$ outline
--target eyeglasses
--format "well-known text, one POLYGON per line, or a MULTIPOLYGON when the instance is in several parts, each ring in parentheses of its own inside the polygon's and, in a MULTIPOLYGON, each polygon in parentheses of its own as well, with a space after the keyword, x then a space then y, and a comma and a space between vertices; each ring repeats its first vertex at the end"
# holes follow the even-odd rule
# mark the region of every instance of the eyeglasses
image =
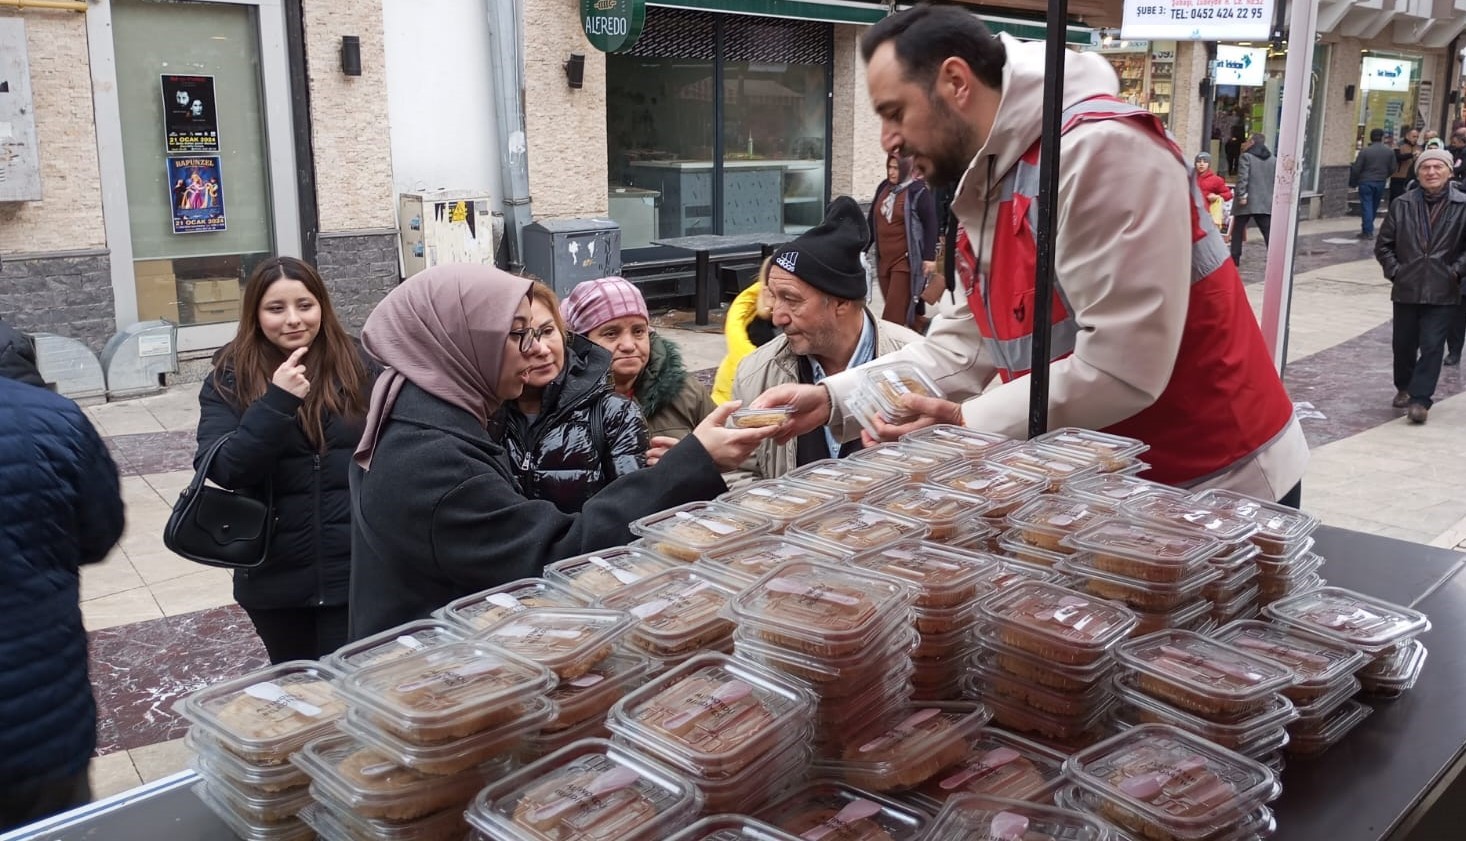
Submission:
POLYGON ((531 352, 537 342, 541 341, 543 337, 553 332, 557 329, 555 324, 547 324, 538 328, 526 328, 508 331, 508 337, 517 338, 519 350, 523 355, 531 352))

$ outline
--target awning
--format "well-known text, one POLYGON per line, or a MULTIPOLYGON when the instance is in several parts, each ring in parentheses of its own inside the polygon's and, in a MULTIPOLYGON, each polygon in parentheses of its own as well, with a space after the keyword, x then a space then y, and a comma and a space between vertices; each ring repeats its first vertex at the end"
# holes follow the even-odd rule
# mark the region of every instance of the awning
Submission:
MULTIPOLYGON (((648 5, 723 13, 791 18, 824 22, 855 24, 874 24, 885 17, 889 8, 886 0, 649 0, 648 5)), ((977 14, 993 32, 1005 32, 1022 40, 1044 40, 1046 23, 1040 20, 977 14)), ((1070 24, 1067 28, 1066 43, 1088 46, 1094 43, 1096 28, 1070 24)), ((898 9, 908 8, 911 3, 900 3, 898 9)))

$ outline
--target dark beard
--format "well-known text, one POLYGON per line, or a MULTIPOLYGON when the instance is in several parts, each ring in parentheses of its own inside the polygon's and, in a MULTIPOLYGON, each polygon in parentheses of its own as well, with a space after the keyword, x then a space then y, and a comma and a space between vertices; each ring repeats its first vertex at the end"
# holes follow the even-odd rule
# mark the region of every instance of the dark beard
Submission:
POLYGON ((925 155, 931 168, 925 175, 928 185, 935 187, 952 187, 961 181, 978 149, 975 131, 952 109, 938 97, 932 96, 933 125, 938 129, 931 152, 925 155))

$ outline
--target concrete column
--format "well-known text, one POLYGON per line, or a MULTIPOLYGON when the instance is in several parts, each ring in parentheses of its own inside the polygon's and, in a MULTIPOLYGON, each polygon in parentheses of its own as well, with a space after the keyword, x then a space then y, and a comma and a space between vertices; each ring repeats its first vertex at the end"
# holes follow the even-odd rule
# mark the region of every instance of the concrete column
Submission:
POLYGON ((880 146, 880 123, 871 107, 865 80, 865 67, 859 56, 858 40, 867 27, 855 25, 836 25, 834 49, 833 111, 831 147, 831 196, 850 195, 861 201, 869 200, 867 194, 884 174, 885 153, 880 146))
POLYGON ((578 0, 523 0, 525 126, 531 194, 535 219, 605 216, 608 211, 608 168, 606 138, 606 55, 590 46, 581 29, 578 0), (583 89, 569 89, 562 65, 572 52, 585 54, 583 89))
POLYGON ((1202 137, 1205 103, 1199 92, 1201 80, 1205 78, 1207 56, 1204 42, 1178 41, 1177 45, 1173 84, 1172 111, 1170 130, 1177 140, 1183 152, 1190 156, 1204 148, 1202 137))

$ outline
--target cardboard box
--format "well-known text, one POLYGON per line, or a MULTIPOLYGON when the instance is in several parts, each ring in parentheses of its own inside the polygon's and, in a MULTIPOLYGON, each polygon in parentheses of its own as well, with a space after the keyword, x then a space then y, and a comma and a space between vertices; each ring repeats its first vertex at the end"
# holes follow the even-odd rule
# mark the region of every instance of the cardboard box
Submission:
POLYGON ((182 319, 182 324, 201 324, 234 321, 239 320, 240 306, 240 301, 236 299, 225 301, 201 302, 182 301, 179 308, 182 319))
POLYGON ((177 281, 172 270, 172 261, 135 261, 135 286, 139 320, 166 320, 176 324, 179 320, 177 281))
POLYGON ((233 302, 237 305, 241 297, 241 286, 235 278, 207 278, 205 279, 186 279, 179 282, 180 300, 194 304, 233 302))

